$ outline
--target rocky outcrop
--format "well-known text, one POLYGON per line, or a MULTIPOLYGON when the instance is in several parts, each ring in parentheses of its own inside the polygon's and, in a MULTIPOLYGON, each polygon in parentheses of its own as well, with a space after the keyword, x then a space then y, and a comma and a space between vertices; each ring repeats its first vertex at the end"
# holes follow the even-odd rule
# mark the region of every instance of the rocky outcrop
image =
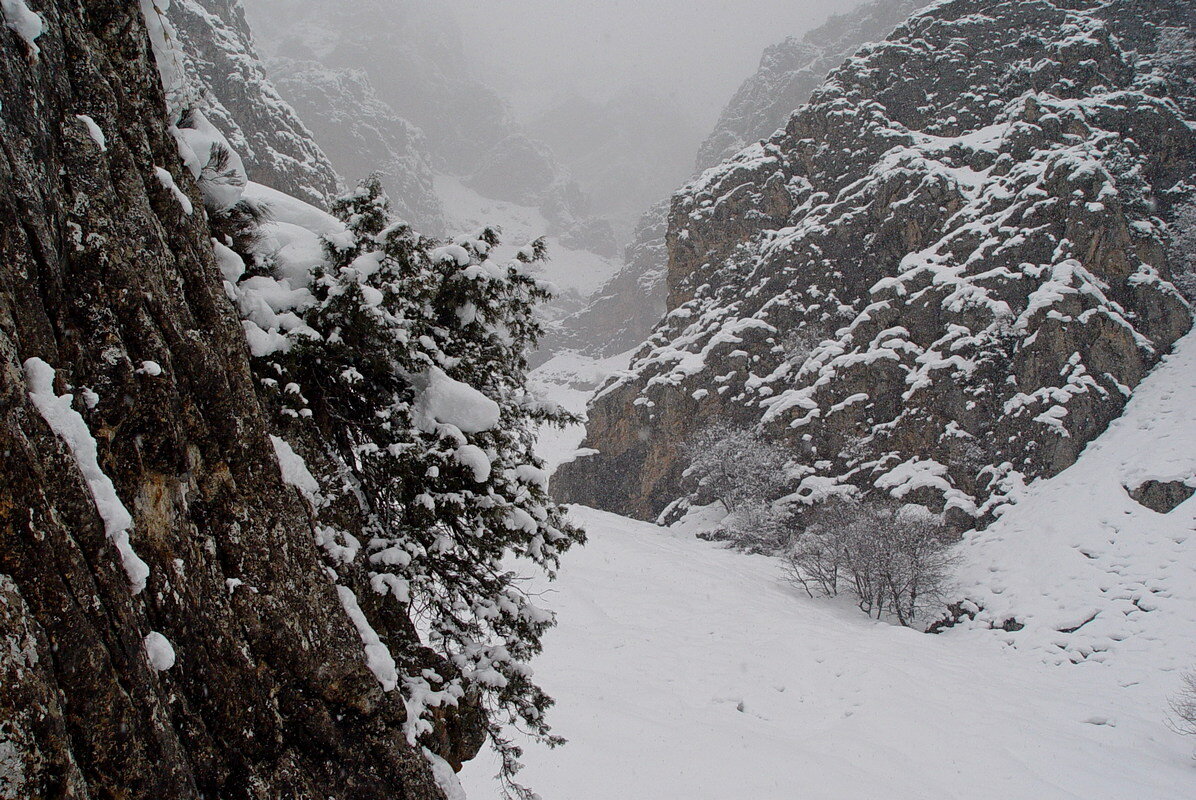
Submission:
POLYGON ((271 60, 269 67, 275 83, 294 105, 341 175, 354 185, 372 173, 379 174, 397 215, 430 236, 444 235, 445 228, 441 203, 435 192, 433 172, 426 142, 422 132, 379 98, 368 76, 362 70, 330 68, 314 61, 281 58, 271 60))
POLYGON ((268 77, 256 49, 245 16, 241 0, 174 0, 166 10, 180 41, 183 64, 190 83, 202 96, 192 99, 223 132, 235 151, 239 154, 256 181, 319 206, 325 206, 338 193, 338 177, 330 161, 292 107, 284 100, 268 77))
POLYGON ((694 168, 699 173, 728 159, 746 146, 766 138, 783 126, 792 112, 805 102, 831 71, 838 67, 863 44, 883 40, 914 11, 927 4, 925 0, 874 0, 848 13, 830 18, 827 22, 801 37, 789 37, 764 51, 757 72, 745 81, 723 110, 715 127, 700 147, 694 168))
POLYGON ((587 446, 600 452, 561 467, 553 485, 561 498, 651 519, 683 492, 683 444, 715 417, 757 427, 792 450, 791 502, 801 506, 840 491, 883 493, 946 513, 960 525, 983 524, 1027 480, 1059 472, 1119 414, 1134 386, 1190 325, 1189 308, 1170 284, 1164 219, 1193 192, 1196 136, 1185 116, 1181 82, 1142 46, 1179 22, 1193 24, 1186 3, 949 0, 913 16, 885 42, 864 48, 831 76, 778 134, 709 172, 674 198, 669 227, 668 314, 634 358, 630 371, 603 388, 591 403, 587 446))
MULTIPOLYGON (((241 798, 442 798, 426 757, 402 735, 406 711, 398 692, 386 692, 368 667, 362 636, 319 552, 309 506, 297 488, 284 480, 252 382, 245 336, 221 283, 198 187, 180 159, 138 4, 33 2, 45 29, 35 41, 0 26, 0 439, 0 651, 0 797, 241 798)), ((405 619, 362 609, 392 652, 419 657, 418 640, 405 619)), ((468 734, 439 749, 457 761, 473 747, 468 734)))
POLYGON ((1133 489, 1127 488, 1129 495, 1137 502, 1143 506, 1159 513, 1169 513, 1196 494, 1196 488, 1189 486, 1183 481, 1168 481, 1148 480, 1133 489))

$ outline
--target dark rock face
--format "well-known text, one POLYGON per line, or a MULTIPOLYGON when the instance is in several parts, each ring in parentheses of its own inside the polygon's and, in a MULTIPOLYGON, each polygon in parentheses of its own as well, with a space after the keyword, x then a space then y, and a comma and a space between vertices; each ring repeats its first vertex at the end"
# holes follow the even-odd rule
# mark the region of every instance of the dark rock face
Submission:
POLYGON ((1127 491, 1134 500, 1143 506, 1159 513, 1168 513, 1196 494, 1196 489, 1180 481, 1165 481, 1149 480, 1138 486, 1127 491))
POLYGON ((1010 2, 953 0, 917 14, 880 45, 866 47, 831 77, 783 131, 706 174, 674 198, 669 228, 668 314, 633 360, 631 371, 602 389, 591 404, 587 446, 602 452, 561 467, 553 484, 560 497, 650 519, 682 492, 682 444, 715 417, 755 426, 793 449, 795 501, 813 504, 837 487, 887 494, 949 513, 959 525, 983 524, 1020 482, 1061 471, 1120 412, 1131 389, 1190 325, 1189 309, 1170 284, 1163 219, 1192 192, 1196 137, 1175 99, 1181 85, 1155 62, 1123 48, 1122 30, 1147 40, 1166 26, 1193 22, 1187 3, 1010 2))
POLYGON ((694 169, 699 173, 728 159, 744 147, 766 138, 783 126, 794 110, 807 101, 829 72, 838 67, 863 44, 883 40, 914 11, 926 4, 924 0, 874 0, 846 14, 834 17, 801 38, 791 37, 765 50, 756 73, 743 83, 724 109, 714 129, 701 146, 694 169))
MULTIPOLYGON (((139 6, 128 2, 33 2, 46 23, 37 59, 8 27, 0 28, 0 457, 0 651, 0 797, 248 798, 442 798, 425 760, 403 737, 404 705, 396 692, 385 693, 367 667, 360 638, 321 563, 309 508, 295 488, 283 482, 252 383, 244 334, 223 292, 197 188, 179 161, 139 6), (55 369, 54 395, 74 394, 72 406, 96 441, 96 462, 131 515, 130 545, 150 568, 145 590, 135 594, 76 457, 31 401, 23 362, 40 357, 55 369), (152 664, 144 642, 155 631, 171 643, 177 662, 162 671, 152 664), (78 114, 93 119, 107 140, 102 148, 78 114)), ((397 654, 419 647, 404 619, 375 624, 397 654)))
POLYGON ((270 81, 258 55, 243 10, 241 0, 173 0, 167 15, 176 28, 185 57, 183 66, 194 85, 203 87, 202 107, 243 160, 256 181, 318 206, 326 206, 339 190, 336 171, 303 122, 270 81))

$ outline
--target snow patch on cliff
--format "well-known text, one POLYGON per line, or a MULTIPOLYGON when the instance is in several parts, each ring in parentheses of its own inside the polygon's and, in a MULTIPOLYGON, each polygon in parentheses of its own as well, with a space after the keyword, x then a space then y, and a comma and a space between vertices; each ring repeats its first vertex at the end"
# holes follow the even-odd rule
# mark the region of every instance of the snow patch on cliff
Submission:
POLYGON ((56 395, 54 391, 55 369, 42 359, 34 357, 24 361, 24 370, 30 399, 50 427, 67 445, 92 494, 97 511, 104 523, 106 535, 117 549, 123 567, 136 595, 144 590, 150 571, 148 566, 135 552, 129 540, 129 531, 133 525, 133 519, 119 497, 111 480, 99 466, 97 444, 82 416, 72 408, 73 394, 56 395))

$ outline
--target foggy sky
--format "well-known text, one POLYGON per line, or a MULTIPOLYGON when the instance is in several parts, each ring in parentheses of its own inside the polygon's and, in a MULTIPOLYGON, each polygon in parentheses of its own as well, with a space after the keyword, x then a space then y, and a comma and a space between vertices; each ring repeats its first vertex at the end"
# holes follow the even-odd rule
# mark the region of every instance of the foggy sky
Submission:
POLYGON ((626 87, 647 85, 692 110, 708 128, 738 85, 756 69, 762 49, 790 35, 799 35, 821 24, 828 16, 852 9, 862 0, 501 0, 428 0, 446 2, 459 18, 470 51, 469 60, 484 66, 484 78, 526 114, 561 92, 575 92, 603 101, 626 87))

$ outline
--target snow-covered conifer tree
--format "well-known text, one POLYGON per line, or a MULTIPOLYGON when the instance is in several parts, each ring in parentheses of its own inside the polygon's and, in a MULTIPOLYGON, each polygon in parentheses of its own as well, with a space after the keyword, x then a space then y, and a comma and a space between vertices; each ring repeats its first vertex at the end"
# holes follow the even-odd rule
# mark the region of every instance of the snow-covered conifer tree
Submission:
POLYGON ((277 395, 286 412, 319 427, 350 480, 371 524, 365 549, 375 590, 391 594, 459 675, 417 675, 405 679, 412 739, 431 728, 421 714, 472 691, 479 691, 489 712, 488 731, 503 760, 503 775, 511 789, 524 792, 509 779, 518 768, 519 748, 503 736, 503 724, 517 724, 553 745, 543 714, 552 701, 532 682, 526 662, 539 651, 541 634, 554 623, 551 613, 535 606, 508 565, 512 557, 530 562, 552 574, 561 553, 585 538, 547 495, 547 475, 532 449, 537 424, 573 422, 569 413, 536 400, 526 388, 526 353, 541 331, 532 311, 550 293, 522 267, 545 257, 542 241, 523 248, 513 263, 502 265, 489 258, 500 239, 492 228, 445 245, 418 235, 406 224, 392 221, 379 182, 372 178, 333 207, 347 231, 325 239, 326 262, 314 271, 310 288, 315 301, 306 308, 290 349, 269 359, 284 389, 277 395))

